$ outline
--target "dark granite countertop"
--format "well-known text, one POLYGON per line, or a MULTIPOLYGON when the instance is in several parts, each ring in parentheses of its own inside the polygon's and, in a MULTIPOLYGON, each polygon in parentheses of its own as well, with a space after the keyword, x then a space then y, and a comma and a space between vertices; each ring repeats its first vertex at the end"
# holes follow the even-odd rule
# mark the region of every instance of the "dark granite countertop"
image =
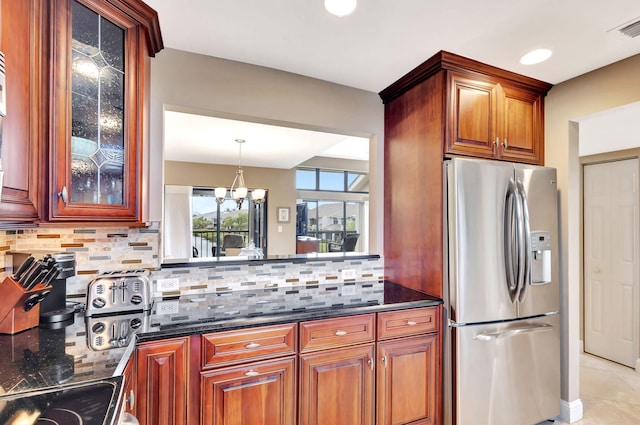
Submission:
POLYGON ((359 282, 350 284, 330 285, 310 285, 303 287, 284 287, 246 291, 223 292, 170 299, 156 299, 150 312, 131 313, 126 315, 85 318, 82 312, 76 314, 73 323, 60 329, 34 328, 15 335, 0 335, 0 398, 50 388, 62 387, 120 375, 135 347, 135 343, 178 336, 288 322, 293 322, 436 305, 443 303, 440 299, 388 282, 359 282), (133 319, 138 320, 140 326, 131 334, 108 341, 108 329, 118 329, 122 322, 128 323, 133 319))

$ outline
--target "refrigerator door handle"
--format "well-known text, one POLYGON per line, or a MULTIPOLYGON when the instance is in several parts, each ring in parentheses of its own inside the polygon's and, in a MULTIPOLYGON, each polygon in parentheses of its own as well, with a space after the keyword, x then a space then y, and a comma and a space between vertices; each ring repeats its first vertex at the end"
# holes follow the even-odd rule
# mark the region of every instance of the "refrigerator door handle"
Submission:
POLYGON ((516 186, 514 180, 510 179, 506 192, 504 220, 504 233, 503 231, 504 245, 503 243, 506 280, 509 293, 512 302, 516 301, 518 294, 517 271, 515 266, 517 253, 517 243, 516 239, 517 235, 517 223, 516 206, 517 202, 516 195, 516 186))
POLYGON ((521 260, 523 267, 518 298, 519 302, 522 303, 525 299, 528 287, 531 285, 531 268, 532 260, 531 239, 531 235, 529 215, 528 205, 524 186, 518 178, 516 181, 516 188, 518 192, 521 206, 520 210, 521 214, 520 223, 522 227, 522 232, 519 234, 522 239, 519 245, 521 250, 520 253, 521 260))
POLYGON ((515 328, 511 328, 507 330, 498 332, 487 332, 479 334, 473 337, 474 340, 489 341, 523 334, 553 330, 553 326, 548 324, 531 324, 525 325, 515 328))
POLYGON ((525 240, 524 217, 522 198, 518 184, 518 181, 514 182, 515 200, 515 206, 516 222, 515 227, 516 231, 515 234, 516 248, 515 263, 514 267, 516 270, 516 291, 517 293, 515 299, 521 299, 525 280, 525 274, 524 241, 525 240))

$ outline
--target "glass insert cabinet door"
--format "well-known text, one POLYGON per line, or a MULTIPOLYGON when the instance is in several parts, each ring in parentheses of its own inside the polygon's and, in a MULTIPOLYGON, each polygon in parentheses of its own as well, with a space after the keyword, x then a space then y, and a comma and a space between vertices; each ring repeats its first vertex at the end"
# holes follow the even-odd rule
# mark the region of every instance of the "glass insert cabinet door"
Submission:
POLYGON ((101 0, 53 0, 53 33, 52 72, 54 79, 52 122, 54 138, 50 146, 51 206, 48 219, 141 221, 141 175, 145 93, 148 87, 148 60, 149 52, 145 35, 147 26, 132 19, 132 14, 119 9, 117 5, 129 2, 109 2, 101 0))
POLYGON ((125 30, 116 25, 75 0, 72 4, 72 55, 71 78, 72 93, 71 134, 71 178, 68 196, 71 203, 83 203, 116 205, 124 203, 123 192, 125 149, 124 138, 125 50, 124 46, 125 30))

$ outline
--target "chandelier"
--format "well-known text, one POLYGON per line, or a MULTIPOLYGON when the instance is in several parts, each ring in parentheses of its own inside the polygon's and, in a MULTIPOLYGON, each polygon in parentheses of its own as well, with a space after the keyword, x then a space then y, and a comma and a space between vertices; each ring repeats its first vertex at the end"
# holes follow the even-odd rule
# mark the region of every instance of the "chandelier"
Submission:
MULTIPOLYGON (((232 197, 236 202, 238 209, 241 209, 242 204, 247 197, 248 191, 243 175, 243 171, 241 163, 242 145, 246 141, 243 139, 236 139, 235 141, 239 146, 239 151, 238 168, 234 179, 230 189, 230 193, 232 197)), ((265 199, 265 195, 266 191, 263 189, 254 189, 251 193, 251 199, 254 203, 259 204, 263 203, 265 199)), ((226 199, 227 189, 224 187, 217 187, 214 191, 217 203, 222 204, 226 199)))

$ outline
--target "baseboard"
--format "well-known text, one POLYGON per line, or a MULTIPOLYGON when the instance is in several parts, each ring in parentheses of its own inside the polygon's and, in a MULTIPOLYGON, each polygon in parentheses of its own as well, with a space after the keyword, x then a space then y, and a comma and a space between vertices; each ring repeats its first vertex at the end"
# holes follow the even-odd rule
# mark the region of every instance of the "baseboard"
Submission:
POLYGON ((583 405, 581 400, 579 399, 569 402, 561 399, 561 408, 560 419, 564 422, 571 424, 580 420, 583 418, 583 405))

